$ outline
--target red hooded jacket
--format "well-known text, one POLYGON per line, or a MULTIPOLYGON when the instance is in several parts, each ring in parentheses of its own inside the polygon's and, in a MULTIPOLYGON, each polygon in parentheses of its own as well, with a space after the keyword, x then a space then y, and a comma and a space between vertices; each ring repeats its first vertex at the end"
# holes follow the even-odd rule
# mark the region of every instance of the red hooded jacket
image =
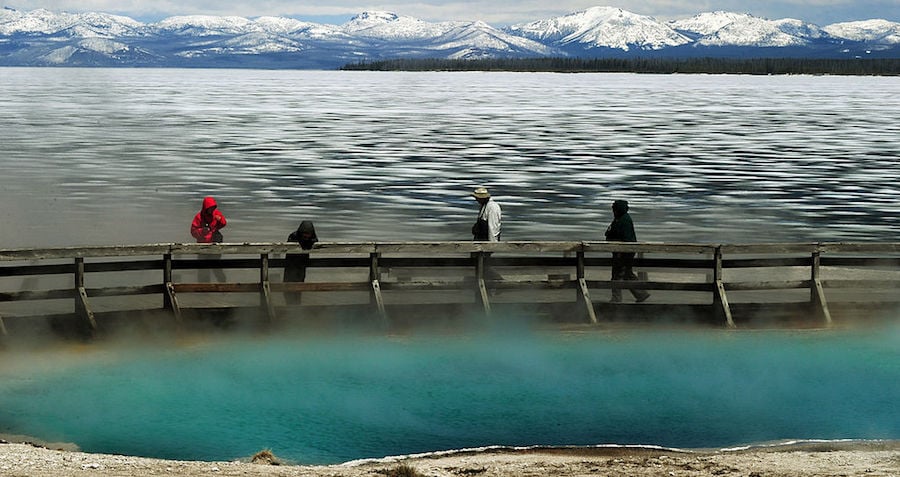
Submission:
POLYGON ((217 203, 213 197, 204 197, 203 202, 202 209, 194 218, 191 225, 191 235, 196 239, 197 243, 214 243, 214 234, 226 226, 226 220, 223 214, 217 208, 217 203))

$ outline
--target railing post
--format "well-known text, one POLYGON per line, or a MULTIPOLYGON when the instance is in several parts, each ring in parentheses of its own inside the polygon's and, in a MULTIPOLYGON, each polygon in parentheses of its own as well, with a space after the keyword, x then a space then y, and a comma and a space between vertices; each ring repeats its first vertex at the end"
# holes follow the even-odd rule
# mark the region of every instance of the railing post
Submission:
POLYGON ((84 257, 75 257, 75 275, 74 280, 75 290, 75 312, 82 320, 88 332, 92 335, 97 329, 97 325, 94 314, 90 308, 86 291, 84 284, 84 257))
POLYGON ((263 310, 269 323, 273 322, 276 318, 273 304, 271 298, 269 275, 269 259, 268 254, 260 254, 260 306, 263 310))
POLYGON ((584 262, 585 256, 583 249, 577 252, 576 275, 578 286, 578 293, 579 301, 585 306, 590 322, 594 324, 598 323, 598 321, 589 293, 585 279, 585 266, 584 262))
POLYGON ((832 325, 832 320, 822 284, 820 274, 820 250, 817 248, 812 254, 810 289, 810 300, 818 312, 823 318, 827 326, 832 325))
POLYGON ((723 260, 721 246, 717 246, 715 250, 714 259, 714 269, 713 273, 714 287, 713 300, 714 310, 722 315, 725 321, 726 327, 730 328, 734 328, 735 326, 728 301, 724 286, 723 277, 723 260))
POLYGON ((370 254, 370 268, 369 272, 370 290, 370 304, 375 304, 377 311, 383 322, 383 324, 387 324, 387 315, 380 287, 380 276, 379 261, 380 253, 374 252, 370 254))

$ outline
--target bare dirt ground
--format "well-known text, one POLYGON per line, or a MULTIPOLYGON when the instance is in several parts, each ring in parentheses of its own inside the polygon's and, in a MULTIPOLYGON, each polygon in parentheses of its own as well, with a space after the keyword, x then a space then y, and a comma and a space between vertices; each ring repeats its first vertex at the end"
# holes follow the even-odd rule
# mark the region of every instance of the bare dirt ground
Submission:
POLYGON ((846 444, 806 444, 773 448, 732 451, 685 451, 620 447, 519 449, 497 448, 475 451, 461 451, 363 461, 328 466, 272 465, 271 460, 260 463, 176 461, 126 456, 84 453, 24 443, 0 443, 0 475, 12 477, 152 476, 341 477, 385 476, 410 477, 420 476, 441 477, 552 476, 556 477, 581 476, 730 476, 755 477, 864 476, 869 477, 900 476, 900 443, 891 441, 846 444))

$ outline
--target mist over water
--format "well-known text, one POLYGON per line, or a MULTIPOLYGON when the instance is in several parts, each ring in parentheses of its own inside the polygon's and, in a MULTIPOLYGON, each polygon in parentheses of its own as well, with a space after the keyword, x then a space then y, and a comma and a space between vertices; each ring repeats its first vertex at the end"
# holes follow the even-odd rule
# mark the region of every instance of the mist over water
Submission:
POLYGON ((187 228, 204 195, 215 195, 229 220, 226 241, 283 241, 302 219, 314 220, 321 240, 466 240, 476 210, 468 194, 474 186, 487 185, 504 208, 504 240, 602 239, 612 199, 630 199, 640 240, 698 242, 896 240, 900 208, 896 200, 900 175, 900 80, 887 77, 859 77, 476 73, 387 73, 383 72, 5 68, 0 71, 2 147, 0 185, 0 247, 167 242, 191 242, 187 228))
POLYGON ((734 333, 722 330, 596 331, 563 334, 517 331, 462 335, 289 337, 234 340, 210 337, 209 342, 135 349, 100 347, 85 355, 61 355, 56 367, 43 363, 5 371, 0 382, 0 433, 35 435, 48 440, 74 442, 86 450, 172 458, 217 460, 246 457, 266 447, 289 462, 331 463, 363 458, 490 445, 549 445, 648 444, 679 447, 721 447, 785 439, 900 439, 900 418, 895 409, 900 390, 900 329, 885 330, 734 333))

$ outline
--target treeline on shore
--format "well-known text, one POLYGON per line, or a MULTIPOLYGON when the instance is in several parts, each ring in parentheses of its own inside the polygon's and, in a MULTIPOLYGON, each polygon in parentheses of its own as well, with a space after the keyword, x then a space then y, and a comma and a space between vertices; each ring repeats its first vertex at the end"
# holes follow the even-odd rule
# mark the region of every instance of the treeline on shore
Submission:
POLYGON ((653 58, 646 59, 600 58, 521 58, 515 59, 505 58, 465 60, 464 59, 394 59, 375 61, 365 61, 344 65, 342 70, 391 71, 500 71, 523 72, 564 72, 577 73, 600 72, 620 72, 666 74, 746 74, 767 75, 800 74, 862 75, 893 76, 900 75, 900 59, 814 59, 792 58, 753 58, 745 59, 723 58, 695 58, 675 59, 653 58))

